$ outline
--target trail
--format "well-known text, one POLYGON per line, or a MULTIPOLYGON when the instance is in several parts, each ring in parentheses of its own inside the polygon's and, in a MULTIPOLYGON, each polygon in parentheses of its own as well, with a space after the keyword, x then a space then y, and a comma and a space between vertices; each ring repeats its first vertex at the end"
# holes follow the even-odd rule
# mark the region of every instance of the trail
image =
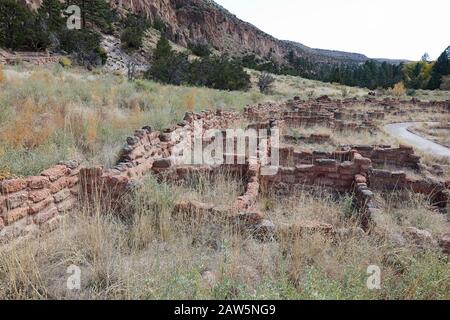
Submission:
POLYGON ((432 155, 446 157, 450 158, 450 149, 411 132, 407 129, 421 122, 407 122, 405 123, 397 123, 386 125, 385 128, 386 131, 393 136, 405 141, 413 146, 418 148, 432 155))

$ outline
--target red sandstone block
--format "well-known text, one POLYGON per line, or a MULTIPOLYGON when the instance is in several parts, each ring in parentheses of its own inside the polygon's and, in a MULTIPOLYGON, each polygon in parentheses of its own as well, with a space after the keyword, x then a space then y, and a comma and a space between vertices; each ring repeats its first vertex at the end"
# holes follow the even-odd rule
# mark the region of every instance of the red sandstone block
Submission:
POLYGON ((336 166, 332 166, 326 165, 328 166, 315 166, 313 170, 318 173, 336 173, 338 169, 338 167, 336 166))
POLYGON ((74 187, 79 181, 79 177, 77 176, 66 177, 67 183, 67 187, 70 188, 74 187))
POLYGON ((9 225, 27 216, 28 212, 28 208, 26 207, 22 208, 18 208, 10 211, 8 211, 3 214, 3 218, 5 222, 6 225, 9 225))
POLYGON ((66 200, 58 204, 57 203, 57 208, 59 212, 65 212, 69 211, 73 209, 76 203, 76 199, 74 198, 67 198, 66 200))
POLYGON ((371 165, 372 162, 371 159, 362 157, 359 153, 355 153, 354 155, 354 159, 353 159, 356 164, 361 165, 371 165))
POLYGON ((171 167, 172 165, 172 160, 167 158, 166 159, 162 159, 156 160, 155 161, 153 164, 153 167, 159 169, 166 169, 171 167))
POLYGON ((405 172, 401 171, 395 171, 397 172, 392 172, 392 178, 397 179, 403 180, 406 179, 407 176, 405 172))
MULTIPOLYGON (((445 183, 446 188, 450 189, 450 180, 447 180, 445 183)), ((0 203, 1 205, 1 201, 0 203)))
POLYGON ((72 188, 71 187, 70 191, 73 196, 78 196, 80 192, 80 190, 79 186, 76 186, 72 188))
POLYGON ((42 172, 41 175, 49 178, 51 182, 53 182, 64 176, 68 174, 70 174, 70 169, 68 168, 64 165, 58 165, 54 167, 53 167, 42 172))
POLYGON ((60 178, 51 184, 50 189, 51 193, 54 194, 69 186, 70 181, 68 177, 63 177, 61 178, 60 178))
POLYGON ((367 183, 367 181, 366 177, 363 176, 358 174, 358 175, 355 176, 355 182, 358 183, 367 183))
POLYGON ((53 196, 55 203, 57 203, 61 202, 71 196, 71 193, 69 189, 64 189, 55 194, 53 196))
POLYGON ((399 147, 400 150, 413 150, 413 147, 405 144, 400 144, 399 147))
POLYGON ((0 193, 0 215, 4 210, 6 211, 5 197, 3 197, 0 193))
POLYGON ((28 199, 35 203, 39 202, 45 199, 50 196, 50 190, 46 189, 41 189, 43 190, 34 190, 30 191, 28 195, 28 199))
POLYGON ((56 216, 58 212, 57 208, 53 205, 52 205, 45 210, 41 212, 40 212, 35 216, 33 218, 34 223, 41 225, 56 216))
POLYGON ((305 173, 312 172, 314 167, 314 165, 297 165, 295 169, 297 171, 295 172, 301 173, 305 173))
POLYGON ((30 189, 41 189, 48 188, 50 185, 50 181, 48 177, 40 176, 33 176, 27 178, 27 184, 30 189))
POLYGON ((21 206, 25 203, 28 197, 26 191, 20 191, 12 194, 8 194, 6 197, 5 203, 8 210, 12 210, 21 206))
POLYGON ((333 225, 314 220, 312 221, 298 221, 297 223, 280 228, 281 234, 285 237, 295 237, 303 235, 301 234, 321 233, 329 235, 333 235, 335 232, 333 225))
POLYGON ((23 179, 12 179, 10 180, 5 180, 0 182, 0 192, 1 192, 5 194, 16 192, 25 189, 27 185, 26 181, 23 179))
POLYGON ((57 229, 61 222, 61 221, 64 217, 57 215, 56 216, 45 222, 40 226, 40 229, 41 233, 48 233, 57 229))
POLYGON ((29 214, 31 215, 36 214, 41 211, 45 209, 48 206, 53 203, 53 199, 52 197, 48 197, 42 201, 35 204, 31 204, 29 207, 29 214))

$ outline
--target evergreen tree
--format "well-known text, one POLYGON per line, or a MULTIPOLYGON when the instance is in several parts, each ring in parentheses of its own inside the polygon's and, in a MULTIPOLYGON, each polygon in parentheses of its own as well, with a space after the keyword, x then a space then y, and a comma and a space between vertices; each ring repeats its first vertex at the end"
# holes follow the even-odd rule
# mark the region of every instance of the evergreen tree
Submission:
POLYGON ((156 61, 166 57, 169 57, 173 52, 170 44, 168 40, 162 35, 157 44, 157 46, 153 54, 153 58, 155 62, 156 61))
POLYGON ((26 7, 11 0, 0 1, 0 46, 15 50, 21 47, 25 42, 25 33, 28 29, 29 22, 32 18, 32 13, 26 7))
POLYGON ((450 47, 448 47, 440 56, 433 67, 431 74, 431 78, 428 84, 428 89, 434 90, 440 88, 442 81, 442 77, 450 74, 450 56, 449 58, 450 47))
POLYGON ((49 31, 54 32, 60 32, 64 25, 64 19, 62 16, 62 8, 61 3, 57 0, 43 0, 41 7, 38 10, 38 16, 40 20, 44 23, 44 27, 49 31))
POLYGON ((108 30, 110 28, 111 24, 114 19, 114 14, 109 4, 106 0, 67 0, 67 5, 78 5, 81 10, 81 25, 83 29, 89 26, 97 26, 104 30, 108 30))

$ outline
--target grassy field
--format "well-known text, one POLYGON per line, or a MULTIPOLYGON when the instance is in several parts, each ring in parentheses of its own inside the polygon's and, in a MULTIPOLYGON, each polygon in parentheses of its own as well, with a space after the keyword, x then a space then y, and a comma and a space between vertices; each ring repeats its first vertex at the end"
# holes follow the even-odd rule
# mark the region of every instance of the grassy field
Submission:
MULTIPOLYGON (((271 196, 261 197, 258 203, 272 221, 279 223, 293 222, 304 219, 316 219, 332 223, 345 233, 333 240, 328 236, 316 234, 282 238, 278 241, 262 243, 245 233, 238 232, 220 217, 191 219, 174 218, 171 213, 177 200, 186 198, 186 187, 159 183, 149 178, 130 200, 126 219, 102 213, 95 207, 87 207, 67 217, 62 227, 38 240, 23 241, 0 251, 0 298, 115 299, 362 299, 449 299, 450 287, 447 258, 434 249, 398 244, 395 237, 403 226, 427 227, 440 234, 445 217, 431 212, 426 200, 409 195, 385 198, 383 202, 386 209, 382 225, 387 232, 369 236, 357 227, 348 197, 336 198, 325 191, 310 192, 299 189, 286 198, 271 196), (66 267, 74 263, 81 268, 81 290, 71 291, 66 288, 66 267), (382 269, 382 290, 367 290, 367 267, 375 264, 382 269), (405 196, 414 200, 407 209, 402 206, 405 196)), ((239 182, 224 176, 213 183, 204 178, 201 183, 189 187, 190 198, 217 201, 219 195, 233 194, 242 188, 239 182)))
MULTIPOLYGON (((154 82, 141 80, 131 83, 122 77, 100 72, 88 73, 74 68, 67 70, 58 65, 50 68, 10 67, 0 71, 0 114, 0 171, 5 175, 26 175, 35 174, 57 162, 64 159, 73 159, 108 166, 114 163, 119 150, 126 136, 132 133, 135 129, 144 125, 150 125, 157 129, 166 127, 179 121, 186 111, 220 108, 242 110, 245 105, 268 101, 281 101, 297 95, 304 99, 318 97, 325 94, 333 98, 356 97, 363 97, 367 95, 368 90, 318 82, 297 77, 277 76, 271 95, 263 95, 258 92, 256 85, 258 72, 250 70, 253 86, 248 92, 230 92, 201 88, 162 85, 154 82)), ((439 99, 446 96, 441 93, 427 93, 428 98, 439 99)))
MULTIPOLYGON (((331 85, 293 77, 278 77, 271 95, 263 95, 258 92, 255 82, 253 88, 247 92, 229 92, 203 88, 168 86, 149 81, 141 80, 131 83, 122 77, 98 72, 90 74, 78 69, 64 70, 58 65, 49 69, 16 67, 2 71, 0 98, 0 137, 0 171, 16 175, 26 175, 35 174, 62 159, 74 159, 108 166, 114 163, 119 150, 125 138, 136 129, 144 125, 149 125, 157 129, 164 128, 179 121, 186 111, 222 108, 227 109, 242 110, 245 105, 269 101, 279 101, 299 95, 305 98, 326 94, 340 98, 341 88, 331 85)), ((351 89, 357 95, 363 95, 365 90, 351 89)), ((254 72, 252 81, 256 81, 254 72)))
MULTIPOLYGON (((448 232, 447 218, 430 209, 428 199, 404 192, 393 194, 376 193, 376 202, 383 212, 379 219, 377 232, 366 234, 359 227, 359 218, 352 205, 352 194, 337 196, 324 190, 296 190, 289 195, 281 197, 275 194, 261 195, 258 201, 258 208, 276 225, 306 220, 316 220, 333 224, 339 236, 333 238, 319 233, 292 237, 281 237, 278 241, 260 242, 247 233, 240 232, 221 217, 189 219, 172 216, 176 201, 188 199, 228 206, 245 189, 242 182, 224 173, 212 181, 202 175, 186 184, 157 183, 151 176, 127 199, 126 212, 119 216, 111 212, 104 212, 96 205, 87 205, 67 216, 58 230, 39 238, 13 242, 0 248, 0 299, 106 299, 398 299, 449 299, 450 285, 447 258, 434 246, 418 246, 401 240, 403 229, 410 227, 428 230, 437 238, 448 232), (72 264, 81 267, 81 290, 67 291, 67 267, 72 264), (366 284, 369 265, 378 265, 382 272, 381 290, 368 290, 366 284)), ((199 88, 167 86, 142 80, 131 83, 121 77, 95 72, 90 74, 75 69, 67 70, 56 67, 48 69, 30 69, 16 66, 0 72, 0 173, 20 175, 35 174, 62 159, 73 159, 108 166, 114 163, 125 138, 140 126, 149 125, 159 129, 179 121, 186 111, 221 107, 227 109, 242 110, 245 105, 268 101, 280 101, 297 95, 304 99, 316 97, 326 94, 333 98, 366 97, 367 90, 317 82, 294 77, 277 77, 271 95, 261 95, 256 88, 257 72, 252 71, 253 88, 247 92, 228 92, 199 88)), ((314 150, 333 150, 343 143, 386 143, 395 145, 399 142, 381 131, 374 135, 366 133, 333 132, 330 128, 317 126, 293 129, 295 134, 328 133, 332 135, 331 140, 323 145, 303 144, 302 148, 314 150)), ((430 165, 438 160, 430 156, 423 161, 430 165)), ((440 93, 434 93, 437 99, 446 97, 440 93)), ((435 97, 424 91, 423 96, 435 97)))

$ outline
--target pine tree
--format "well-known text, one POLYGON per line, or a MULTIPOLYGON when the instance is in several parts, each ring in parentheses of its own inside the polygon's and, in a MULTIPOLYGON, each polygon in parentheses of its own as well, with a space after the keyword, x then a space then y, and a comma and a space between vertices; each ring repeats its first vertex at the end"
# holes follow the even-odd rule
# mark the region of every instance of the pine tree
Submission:
POLYGON ((442 77, 450 74, 450 58, 447 52, 449 52, 450 51, 450 47, 449 47, 442 53, 438 59, 433 67, 431 74, 431 78, 428 84, 428 89, 434 90, 440 88, 442 81, 442 77))
POLYGON ((153 59, 156 61, 160 59, 168 57, 172 55, 173 53, 171 46, 168 40, 162 35, 157 44, 157 46, 153 54, 153 59))
POLYGON ((104 29, 109 26, 113 19, 112 17, 113 15, 111 8, 109 4, 106 0, 68 0, 67 3, 69 5, 78 5, 81 10, 81 24, 82 28, 89 26, 95 25, 99 27, 104 29))
POLYGON ((38 16, 41 21, 44 22, 45 26, 49 31, 54 32, 59 32, 62 28, 64 24, 64 20, 62 16, 62 8, 60 2, 57 0, 44 0, 41 6, 38 11, 38 16))

